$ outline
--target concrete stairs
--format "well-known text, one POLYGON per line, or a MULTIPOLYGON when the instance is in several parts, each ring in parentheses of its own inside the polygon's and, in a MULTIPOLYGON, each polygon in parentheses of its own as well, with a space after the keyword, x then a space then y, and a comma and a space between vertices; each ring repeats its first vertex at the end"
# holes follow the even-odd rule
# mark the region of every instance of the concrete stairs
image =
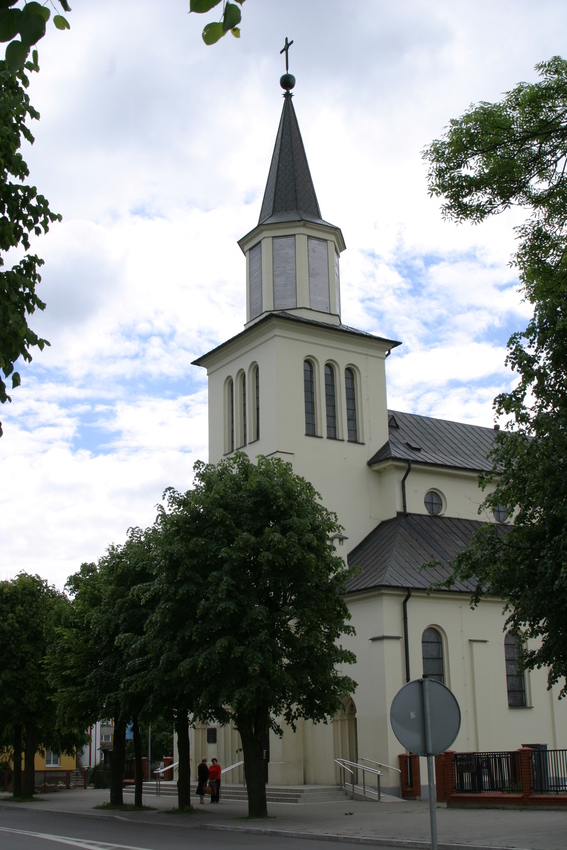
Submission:
MULTIPOLYGON (((266 786, 267 803, 278 803, 301 804, 345 801, 345 792, 338 786, 316 785, 311 786, 266 786)), ((247 802, 247 794, 244 784, 224 783, 221 786, 221 799, 228 801, 238 801, 247 802)), ((177 797, 177 781, 167 782, 161 781, 159 790, 160 796, 177 797)), ((143 782, 143 795, 157 796, 157 782, 143 782)), ((125 794, 134 794, 134 786, 126 786, 123 790, 125 794)), ((192 784, 191 791, 192 795, 196 795, 196 784, 192 784)))

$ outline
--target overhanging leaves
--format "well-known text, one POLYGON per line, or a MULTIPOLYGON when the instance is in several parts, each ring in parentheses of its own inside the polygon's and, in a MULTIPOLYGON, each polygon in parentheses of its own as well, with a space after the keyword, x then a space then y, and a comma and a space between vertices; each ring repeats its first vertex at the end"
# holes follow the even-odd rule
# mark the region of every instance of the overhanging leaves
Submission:
POLYGON ((511 263, 517 268, 524 298, 533 306, 533 317, 524 331, 513 333, 508 343, 507 361, 519 378, 513 390, 499 394, 493 405, 497 414, 508 418, 507 431, 497 434, 492 454, 493 472, 482 481, 495 486, 482 507, 505 506, 514 512, 514 524, 502 538, 485 530, 476 535, 471 548, 454 561, 455 576, 464 579, 474 576, 480 581, 473 602, 477 602, 485 591, 501 597, 508 607, 508 627, 534 642, 522 654, 527 667, 548 667, 548 685, 563 681, 562 696, 567 694, 567 428, 567 61, 557 56, 536 66, 540 79, 537 83, 520 83, 498 103, 481 103, 450 124, 445 136, 428 147, 423 155, 429 164, 429 193, 443 198, 443 214, 452 220, 479 222, 514 205, 525 209, 529 216, 516 230, 518 246, 511 263))

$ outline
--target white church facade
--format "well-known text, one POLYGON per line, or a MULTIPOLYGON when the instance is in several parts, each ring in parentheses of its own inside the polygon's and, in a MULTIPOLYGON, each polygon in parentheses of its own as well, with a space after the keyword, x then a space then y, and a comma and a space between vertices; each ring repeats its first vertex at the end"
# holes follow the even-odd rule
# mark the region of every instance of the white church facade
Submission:
MULTIPOLYGON (((482 497, 477 474, 488 467, 487 455, 495 432, 491 429, 388 410, 385 360, 399 344, 341 324, 340 255, 346 246, 340 229, 322 219, 292 101, 290 75, 285 76, 284 104, 258 225, 238 242, 246 258, 247 315, 244 330, 194 362, 207 370, 209 391, 209 461, 214 463, 240 449, 250 455, 280 456, 318 489, 326 506, 337 513, 345 535, 336 540, 337 551, 361 570, 349 582, 347 600, 356 634, 344 637, 344 646, 356 653, 357 662, 346 671, 358 684, 355 694, 345 695, 344 708, 328 725, 301 721, 295 733, 286 727, 282 739, 272 734, 266 751, 268 783, 277 785, 336 784, 339 776, 335 758, 366 759, 397 767, 402 748, 390 728, 389 713, 393 697, 406 681, 430 674, 451 688, 461 706, 462 726, 454 747, 458 751, 514 750, 525 744, 544 743, 551 749, 567 747, 567 706, 557 700, 558 688, 547 691, 545 669, 518 675, 515 667, 516 639, 505 634, 502 602, 485 599, 474 612, 469 606, 469 587, 457 584, 453 590, 426 592, 431 582, 448 574, 444 569, 420 572, 421 565, 434 559, 446 563, 465 547, 481 521, 505 521, 505 516, 478 517, 482 497)), ((198 726, 194 731, 193 765, 203 756, 217 756, 224 766, 240 760, 238 735, 230 728, 208 729, 198 726)), ((382 786, 394 793, 400 788, 396 773, 385 769, 382 786)))

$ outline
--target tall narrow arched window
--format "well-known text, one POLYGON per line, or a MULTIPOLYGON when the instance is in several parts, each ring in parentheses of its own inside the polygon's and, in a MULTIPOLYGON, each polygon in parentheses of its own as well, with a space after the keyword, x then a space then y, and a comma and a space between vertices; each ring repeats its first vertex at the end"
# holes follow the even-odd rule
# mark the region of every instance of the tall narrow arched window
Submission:
POLYGON ((434 679, 444 684, 444 676, 443 647, 441 634, 435 629, 430 627, 423 632, 422 639, 422 649, 423 677, 434 679))
POLYGON ((506 679, 508 703, 509 707, 526 707, 526 702, 525 676, 522 669, 519 664, 519 658, 521 645, 517 634, 510 632, 505 637, 505 649, 506 679))
POLYGON ((254 371, 255 389, 255 432, 254 436, 257 441, 260 437, 260 399, 259 376, 259 367, 257 364, 254 371))
POLYGON ((246 378, 245 374, 242 374, 241 379, 241 413, 242 435, 242 441, 241 445, 246 447, 247 441, 247 427, 246 404, 246 378))
POLYGON ((334 368, 329 364, 325 364, 325 388, 326 410, 326 418, 327 438, 337 439, 337 422, 336 399, 335 374, 334 368))
POLYGON ((234 383, 231 378, 229 381, 227 404, 228 421, 227 424, 227 448, 228 452, 233 452, 235 447, 234 409, 234 383))
POLYGON ((347 415, 347 433, 348 441, 353 442, 358 442, 357 404, 356 393, 356 381, 354 371, 350 368, 345 369, 345 391, 347 415))
POLYGON ((314 368, 313 363, 309 360, 304 360, 304 393, 305 415, 305 434, 311 436, 316 436, 315 396, 315 389, 314 368))

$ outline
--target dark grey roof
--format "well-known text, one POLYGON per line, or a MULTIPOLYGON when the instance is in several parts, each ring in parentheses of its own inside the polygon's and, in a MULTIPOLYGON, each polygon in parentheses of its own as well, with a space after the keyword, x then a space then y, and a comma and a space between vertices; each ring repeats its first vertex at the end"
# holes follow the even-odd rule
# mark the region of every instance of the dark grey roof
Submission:
POLYGON ((274 317, 302 324, 306 324, 319 327, 338 332, 386 343, 391 349, 401 344, 400 342, 377 336, 364 331, 358 330, 342 324, 338 325, 317 321, 283 311, 268 311, 259 320, 230 339, 222 343, 207 353, 192 361, 192 365, 202 366, 204 358, 220 350, 235 340, 242 337, 246 334, 251 332, 254 328, 263 323, 270 320, 274 317))
POLYGON ((368 462, 370 465, 390 459, 410 460, 416 463, 437 465, 478 471, 492 469, 491 464, 487 457, 492 445, 496 431, 492 428, 438 419, 395 411, 389 411, 389 439, 368 462))
POLYGON ((303 220, 326 224, 322 219, 301 136, 290 92, 285 92, 284 103, 258 224, 303 220))
MULTIPOLYGON (((356 592, 381 587, 393 587, 419 589, 426 589, 434 582, 445 579, 450 575, 449 563, 468 546, 473 533, 485 523, 478 521, 446 517, 411 514, 405 516, 399 512, 398 517, 380 523, 348 556, 349 567, 361 567, 363 571, 348 581, 347 592, 356 592), (443 566, 418 572, 421 565, 436 560, 440 561, 443 566)), ((459 582, 453 585, 452 590, 471 593, 475 586, 475 582, 459 582)), ((507 526, 496 526, 504 533, 507 526)))

